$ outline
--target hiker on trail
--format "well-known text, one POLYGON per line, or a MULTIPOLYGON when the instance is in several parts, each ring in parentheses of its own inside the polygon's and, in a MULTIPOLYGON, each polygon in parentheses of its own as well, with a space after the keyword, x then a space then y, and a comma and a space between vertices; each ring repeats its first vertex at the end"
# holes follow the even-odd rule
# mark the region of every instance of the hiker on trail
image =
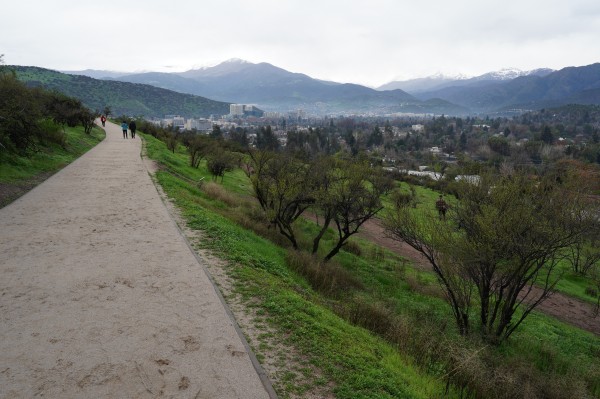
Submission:
POLYGON ((448 208, 448 204, 444 200, 442 195, 439 195, 439 199, 436 201, 435 205, 439 215, 440 220, 445 220, 446 218, 446 213, 448 208))
POLYGON ((105 127, 105 123, 107 119, 105 115, 102 115, 100 119, 101 119, 102 126, 105 127))
POLYGON ((128 138, 127 134, 128 130, 128 125, 126 121, 122 121, 121 127, 123 132, 123 138, 126 139, 128 138))
POLYGON ((135 138, 136 130, 136 124, 134 120, 132 120, 129 124, 129 130, 131 131, 131 135, 133 139, 135 138))

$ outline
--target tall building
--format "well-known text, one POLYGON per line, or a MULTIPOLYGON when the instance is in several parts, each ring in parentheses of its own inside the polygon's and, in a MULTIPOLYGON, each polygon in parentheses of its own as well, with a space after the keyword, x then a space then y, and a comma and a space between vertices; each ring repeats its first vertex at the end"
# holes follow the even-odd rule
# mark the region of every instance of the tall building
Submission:
POLYGON ((230 116, 251 116, 262 117, 265 112, 254 105, 236 104, 230 104, 230 116))
POLYGON ((230 115, 235 116, 243 116, 245 107, 243 104, 230 104, 230 115))

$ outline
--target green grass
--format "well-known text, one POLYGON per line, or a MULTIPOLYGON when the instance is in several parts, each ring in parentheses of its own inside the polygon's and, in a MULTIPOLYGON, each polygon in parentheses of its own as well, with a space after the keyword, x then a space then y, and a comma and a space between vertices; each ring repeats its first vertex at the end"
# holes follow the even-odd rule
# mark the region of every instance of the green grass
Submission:
MULTIPOLYGON (((498 347, 489 347, 475 336, 465 338, 458 335, 448 306, 440 294, 435 278, 431 273, 412 268, 410 263, 361 239, 353 238, 352 251, 342 251, 334 260, 359 279, 364 288, 330 297, 313 290, 309 282, 288 268, 286 261, 287 249, 236 224, 243 210, 224 204, 197 187, 198 178, 209 178, 202 166, 198 169, 187 167, 187 156, 181 147, 175 154, 169 153, 164 145, 151 137, 146 137, 149 155, 164 164, 164 170, 157 173, 157 180, 182 211, 189 227, 203 231, 207 239, 200 244, 228 262, 227 272, 235 283, 235 291, 275 333, 274 339, 296 349, 311 365, 318 365, 322 375, 314 377, 313 386, 323 386, 325 379, 333 384, 336 398, 410 398, 459 397, 459 389, 467 396, 479 392, 480 397, 502 397, 527 396, 527 392, 552 398, 573 397, 600 397, 600 341, 598 337, 538 313, 531 314, 509 341, 498 347), (393 331, 376 334, 349 322, 355 305, 379 311, 393 323, 393 331), (448 396, 444 395, 448 374, 453 378, 448 396)), ((275 386, 281 397, 301 395, 311 388, 298 381, 299 370, 288 370, 275 386)), ((238 171, 225 176, 224 187, 241 196, 240 201, 248 196, 248 184, 244 175, 238 171)), ((303 220, 296 225, 301 245, 308 248, 309 238, 317 228, 314 223, 303 220)), ((269 356, 269 344, 262 341, 253 345, 259 359, 269 356)), ((418 189, 424 203, 438 198, 432 190, 418 189)), ((323 248, 332 245, 335 235, 331 231, 324 237, 323 248)))
POLYGON ((203 231, 209 240, 203 241, 203 247, 210 249, 236 266, 230 270, 238 284, 238 293, 248 299, 260 299, 261 308, 267 311, 269 323, 274 326, 285 339, 285 343, 294 346, 311 359, 311 363, 317 365, 335 384, 337 397, 358 398, 387 398, 399 397, 430 398, 442 391, 442 384, 431 377, 419 372, 388 344, 364 330, 349 325, 329 310, 312 301, 312 294, 301 295, 297 288, 307 286, 286 268, 284 259, 285 251, 267 240, 237 226, 227 219, 199 205, 200 192, 167 172, 159 172, 156 177, 167 193, 183 211, 189 227, 203 231))
MULTIPOLYGON (((201 181, 206 182, 211 181, 212 177, 206 168, 206 162, 203 160, 198 168, 191 167, 189 164, 189 156, 184 146, 179 145, 174 153, 165 150, 165 144, 151 136, 145 135, 146 139, 146 149, 148 157, 157 161, 168 170, 181 176, 197 183, 201 181)), ((248 179, 244 172, 238 168, 233 171, 226 173, 223 180, 223 186, 234 193, 246 195, 251 195, 251 187, 248 179)))
POLYGON ((557 272, 562 274, 561 278, 558 282, 556 286, 557 291, 589 303, 592 304, 597 304, 598 298, 590 295, 585 289, 589 287, 594 287, 590 279, 574 272, 570 265, 564 260, 557 269, 557 272))

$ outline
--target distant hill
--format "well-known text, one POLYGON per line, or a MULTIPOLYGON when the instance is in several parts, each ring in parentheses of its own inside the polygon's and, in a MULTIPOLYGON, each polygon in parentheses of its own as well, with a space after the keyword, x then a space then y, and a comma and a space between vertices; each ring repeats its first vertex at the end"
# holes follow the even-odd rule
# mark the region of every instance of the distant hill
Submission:
POLYGON ((442 75, 437 75, 428 77, 412 79, 403 81, 393 81, 377 87, 377 90, 383 91, 400 89, 412 94, 443 88, 449 85, 456 84, 459 79, 450 77, 446 77, 442 75))
POLYGON ((115 78, 130 74, 131 73, 125 72, 121 72, 101 70, 87 69, 80 71, 59 71, 59 72, 67 74, 88 76, 92 78, 99 79, 115 78))
POLYGON ((290 72, 267 63, 256 64, 240 60, 231 60, 213 67, 197 69, 179 73, 146 73, 121 76, 115 79, 123 81, 148 84, 181 92, 190 93, 228 102, 256 104, 267 110, 286 111, 299 108, 319 114, 338 113, 374 113, 381 114, 399 112, 409 112, 403 110, 411 107, 419 109, 421 113, 430 113, 437 112, 450 114, 450 110, 468 112, 466 108, 445 102, 436 104, 435 111, 424 102, 401 90, 394 90, 382 92, 356 84, 345 84, 314 79, 304 74, 290 72))
POLYGON ((70 96, 78 98, 90 109, 101 110, 106 106, 110 106, 114 115, 129 115, 153 117, 163 117, 168 114, 177 114, 187 117, 207 117, 213 114, 220 115, 229 113, 229 103, 215 101, 202 97, 188 94, 184 94, 149 85, 109 80, 100 80, 80 75, 72 75, 37 67, 15 66, 9 66, 17 75, 20 80, 31 86, 42 86, 49 89, 58 91, 70 96))

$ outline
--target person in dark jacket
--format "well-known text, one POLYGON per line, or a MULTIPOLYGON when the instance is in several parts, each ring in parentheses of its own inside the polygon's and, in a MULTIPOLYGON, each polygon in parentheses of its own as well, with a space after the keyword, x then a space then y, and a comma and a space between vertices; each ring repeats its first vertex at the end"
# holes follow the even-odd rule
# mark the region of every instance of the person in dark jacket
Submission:
POLYGON ((137 127, 135 122, 133 119, 129 124, 129 129, 131 132, 131 134, 132 138, 135 138, 136 131, 137 127))
POLYGON ((448 207, 448 205, 445 200, 444 200, 442 195, 439 195, 439 199, 436 202, 436 210, 437 208, 439 214, 439 218, 442 220, 446 220, 446 214, 448 207))

